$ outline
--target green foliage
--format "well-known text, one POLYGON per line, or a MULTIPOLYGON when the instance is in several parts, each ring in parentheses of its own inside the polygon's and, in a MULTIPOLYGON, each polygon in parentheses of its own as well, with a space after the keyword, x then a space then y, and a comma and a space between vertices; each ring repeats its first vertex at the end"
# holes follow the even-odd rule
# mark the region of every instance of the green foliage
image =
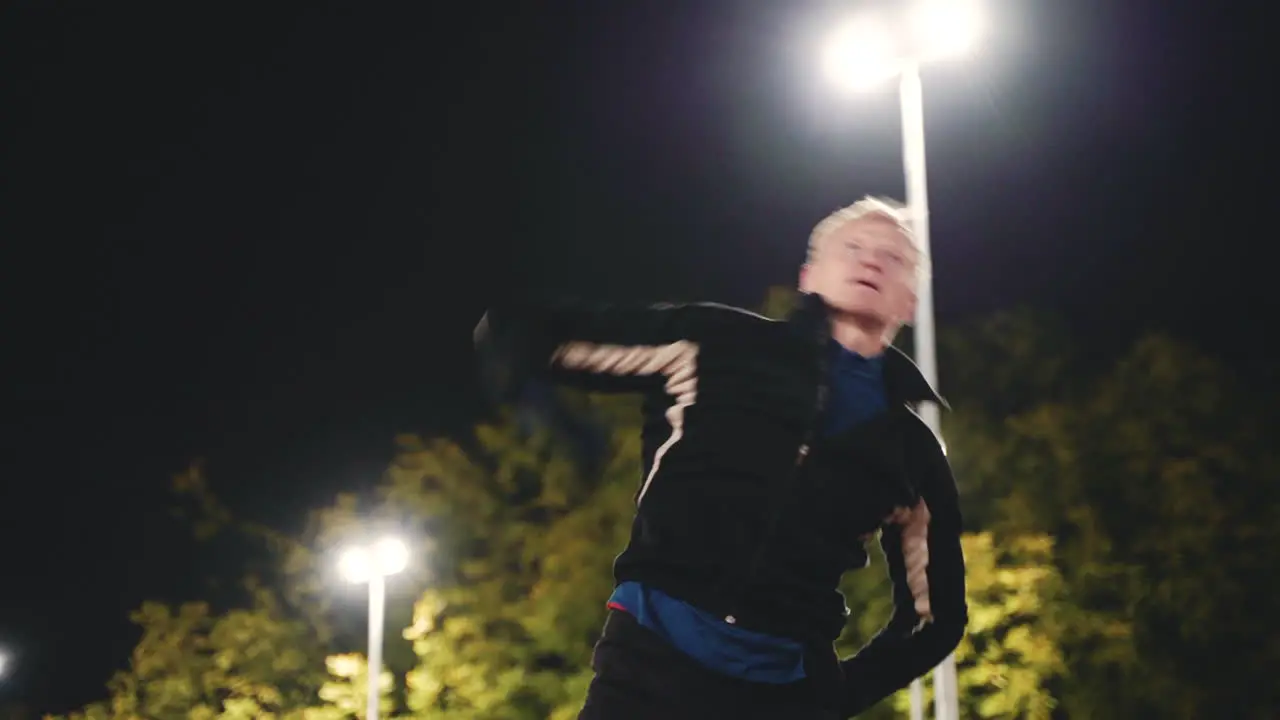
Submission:
MULTIPOLYGON (((433 585, 416 604, 414 624, 405 632, 421 662, 407 676, 407 702, 416 717, 497 719, 574 717, 588 682, 590 653, 604 616, 604 602, 611 589, 611 563, 627 537, 639 472, 639 437, 633 421, 612 433, 601 477, 585 478, 566 451, 547 436, 524 437, 512 422, 477 429, 479 451, 470 453, 450 442, 426 443, 407 437, 390 474, 387 501, 411 509, 426 521, 442 550, 433 585)), ((637 417, 632 402, 598 400, 591 407, 602 416, 637 417)))
POLYGON ((998 542, 990 532, 964 536, 970 618, 968 632, 957 651, 958 679, 964 705, 963 716, 979 718, 1025 718, 1029 720, 1049 720, 1056 703, 1050 692, 1051 681, 1065 672, 1064 660, 1059 646, 1062 579, 1053 562, 1053 538, 1044 534, 1017 536, 998 542))
MULTIPOLYGON (((1258 479, 1278 476, 1276 456, 1223 369, 1190 348, 1158 336, 1141 341, 1106 374, 1092 383, 1080 383, 1075 392, 1004 415, 960 409, 945 427, 969 519, 991 528, 999 539, 1044 532, 1057 538, 1054 561, 1063 579, 1063 601, 1059 619, 1063 657, 1070 672, 1055 688, 1063 709, 1072 717, 1108 718, 1153 717, 1263 716, 1261 708, 1280 706, 1262 670, 1280 663, 1280 649, 1260 638, 1280 635, 1275 618, 1246 611, 1278 588, 1268 568, 1280 562, 1276 485, 1258 479)), ((983 372, 992 375, 1035 363, 1027 342, 1009 341, 1026 352, 1008 364, 994 363, 983 372)), ((969 382, 1012 387, 984 375, 969 382)))
POLYGON ((68 716, 70 720, 250 720, 264 718, 301 718, 304 710, 313 704, 324 677, 313 664, 315 640, 305 623, 283 617, 276 602, 267 592, 255 590, 253 607, 214 615, 205 603, 191 602, 174 609, 158 603, 145 603, 130 617, 143 631, 127 670, 117 673, 108 684, 110 699, 68 716))
MULTIPOLYGON (((358 510, 353 496, 340 495, 333 506, 309 513, 307 527, 300 536, 295 537, 270 527, 236 517, 211 490, 202 463, 196 462, 173 478, 172 488, 176 502, 174 514, 189 521, 195 538, 217 552, 265 556, 265 567, 256 567, 254 562, 246 562, 246 580, 253 586, 270 590, 287 612, 304 620, 323 644, 331 642, 335 633, 330 610, 330 595, 324 590, 331 580, 321 568, 324 562, 319 541, 335 534, 337 528, 348 528, 358 524, 358 510)), ((222 578, 214 578, 212 583, 217 585, 222 578)))
MULTIPOLYGON (((340 654, 327 657, 324 662, 330 677, 321 687, 318 694, 324 705, 307 710, 305 720, 344 720, 348 718, 364 718, 367 705, 367 691, 369 687, 369 666, 366 658, 357 654, 340 654)), ((392 673, 384 669, 378 676, 378 687, 380 699, 378 705, 382 717, 390 717, 395 708, 393 696, 394 680, 392 673)))
POLYGON ((955 408, 996 421, 1029 409, 1066 398, 1079 389, 1079 353, 1067 331, 1053 317, 1024 308, 1000 313, 941 332, 938 339, 942 390, 955 408))

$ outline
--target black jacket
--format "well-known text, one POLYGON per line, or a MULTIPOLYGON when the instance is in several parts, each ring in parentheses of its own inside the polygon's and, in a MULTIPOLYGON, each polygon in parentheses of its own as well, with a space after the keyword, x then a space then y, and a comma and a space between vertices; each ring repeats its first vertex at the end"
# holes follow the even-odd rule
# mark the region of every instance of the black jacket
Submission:
POLYGON ((723 305, 695 304, 634 307, 528 306, 490 309, 475 335, 491 381, 510 390, 537 376, 593 390, 630 391, 644 393, 643 468, 630 542, 615 562, 616 581, 641 581, 745 628, 796 639, 814 647, 830 647, 845 625, 848 610, 837 587, 842 573, 868 564, 865 541, 879 532, 893 585, 894 613, 888 625, 866 646, 844 662, 843 711, 852 716, 925 673, 957 646, 967 621, 960 518, 956 487, 939 441, 909 406, 927 400, 942 402, 909 359, 890 347, 884 368, 890 411, 828 440, 816 432, 825 401, 830 322, 822 298, 808 294, 787 321, 777 321, 723 305), (895 508, 914 507, 923 499, 928 508, 928 603, 932 617, 924 623, 908 585, 901 526, 885 521, 895 508))

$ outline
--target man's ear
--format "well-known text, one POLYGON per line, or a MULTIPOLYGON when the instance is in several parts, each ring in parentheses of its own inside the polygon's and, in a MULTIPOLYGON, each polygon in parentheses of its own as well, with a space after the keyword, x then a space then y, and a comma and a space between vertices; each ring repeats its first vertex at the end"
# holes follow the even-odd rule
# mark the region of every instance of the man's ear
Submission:
POLYGON ((808 284, 810 275, 810 267, 808 263, 804 263, 799 270, 797 288, 803 292, 809 292, 808 284))

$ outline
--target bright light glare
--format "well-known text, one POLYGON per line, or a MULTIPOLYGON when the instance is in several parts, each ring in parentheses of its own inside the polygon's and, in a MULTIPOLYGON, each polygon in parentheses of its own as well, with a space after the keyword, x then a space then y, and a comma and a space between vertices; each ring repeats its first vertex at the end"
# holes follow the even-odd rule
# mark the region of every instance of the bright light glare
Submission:
POLYGON ((361 583, 366 582, 370 579, 373 565, 370 554, 365 547, 350 548, 343 552, 339 560, 339 569, 344 578, 353 583, 361 583))
POLYGON ((4 651, 0 651, 0 678, 3 678, 7 674, 10 658, 4 651))
POLYGON ((375 553, 383 575, 394 575, 404 570, 408 563, 408 549, 402 541, 392 538, 387 538, 378 542, 375 547, 375 553))
POLYGON ((977 3, 972 0, 920 0, 909 9, 908 22, 913 41, 922 56, 921 60, 947 59, 968 53, 976 42, 981 28, 981 21, 977 3))
POLYGON ((370 547, 352 547, 343 552, 339 560, 339 569, 344 578, 353 583, 367 583, 374 575, 387 576, 396 574, 404 570, 408 563, 408 549, 402 541, 394 538, 384 538, 370 547))
POLYGON ((898 72, 900 62, 894 37, 887 27, 871 19, 860 19, 852 22, 836 30, 825 49, 824 58, 824 68, 829 78, 839 85, 854 89, 868 89, 890 78, 898 72))

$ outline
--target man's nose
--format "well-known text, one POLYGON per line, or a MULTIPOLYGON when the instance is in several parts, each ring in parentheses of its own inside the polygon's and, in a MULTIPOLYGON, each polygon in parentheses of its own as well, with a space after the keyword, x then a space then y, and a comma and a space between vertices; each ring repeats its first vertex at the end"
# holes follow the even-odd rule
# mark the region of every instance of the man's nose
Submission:
POLYGON ((865 253, 859 258, 858 263, 859 268, 865 270, 877 273, 883 272, 885 266, 880 261, 878 257, 871 253, 865 253))

